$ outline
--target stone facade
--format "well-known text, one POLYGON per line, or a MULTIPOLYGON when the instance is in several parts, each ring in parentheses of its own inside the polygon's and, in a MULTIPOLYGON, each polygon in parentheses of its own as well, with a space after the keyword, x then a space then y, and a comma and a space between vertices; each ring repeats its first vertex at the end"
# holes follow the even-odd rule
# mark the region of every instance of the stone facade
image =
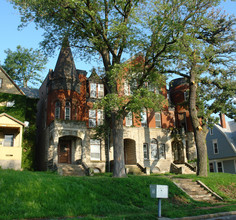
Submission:
MULTIPOLYGON (((94 128, 104 122, 103 110, 93 109, 94 102, 105 95, 105 90, 102 79, 98 76, 94 70, 89 78, 86 77, 86 72, 81 70, 76 70, 72 55, 69 46, 62 47, 54 72, 50 70, 39 91, 40 99, 38 103, 38 115, 37 119, 38 129, 38 145, 37 150, 39 169, 57 169, 58 165, 68 164, 75 165, 83 165, 87 167, 92 168, 98 172, 110 171, 112 167, 113 155, 112 137, 106 140, 100 138, 94 137, 95 132, 94 128)), ((125 165, 136 165, 143 168, 147 168, 152 172, 170 172, 171 163, 179 158, 174 158, 173 145, 174 139, 172 133, 176 123, 175 110, 165 105, 162 112, 157 113, 149 111, 146 112, 146 123, 144 126, 139 119, 135 119, 135 115, 132 114, 124 119, 124 140, 125 165)), ((177 149, 177 155, 181 154, 183 158, 182 162, 187 161, 186 156, 186 141, 183 141, 181 151, 177 149)), ((167 89, 163 88, 162 93, 167 100, 167 89)), ((188 145, 192 145, 192 141, 187 141, 188 145)))

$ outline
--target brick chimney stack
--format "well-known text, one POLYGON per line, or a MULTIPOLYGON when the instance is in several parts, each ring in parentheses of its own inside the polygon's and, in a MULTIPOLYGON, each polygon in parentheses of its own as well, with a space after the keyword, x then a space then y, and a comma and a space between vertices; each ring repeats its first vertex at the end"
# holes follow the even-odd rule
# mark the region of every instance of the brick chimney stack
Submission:
POLYGON ((226 124, 225 115, 222 113, 220 113, 220 121, 222 128, 226 128, 226 124))

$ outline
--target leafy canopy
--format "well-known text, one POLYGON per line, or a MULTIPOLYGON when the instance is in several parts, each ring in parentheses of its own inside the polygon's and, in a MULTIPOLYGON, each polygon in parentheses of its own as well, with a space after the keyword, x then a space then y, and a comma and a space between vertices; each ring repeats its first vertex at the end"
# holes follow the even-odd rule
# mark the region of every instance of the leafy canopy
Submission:
POLYGON ((33 48, 28 49, 24 48, 19 45, 18 45, 15 52, 9 49, 5 50, 5 52, 7 55, 6 59, 5 59, 3 67, 12 79, 20 86, 27 87, 28 83, 35 84, 42 82, 42 78, 40 74, 41 71, 45 69, 45 66, 47 62, 47 58, 38 50, 33 50, 33 48))

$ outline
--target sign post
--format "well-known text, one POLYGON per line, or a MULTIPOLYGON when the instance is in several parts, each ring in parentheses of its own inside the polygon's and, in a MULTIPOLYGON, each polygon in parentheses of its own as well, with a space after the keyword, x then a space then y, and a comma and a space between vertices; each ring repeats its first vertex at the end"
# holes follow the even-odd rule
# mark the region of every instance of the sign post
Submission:
POLYGON ((164 198, 168 198, 168 186, 166 185, 150 185, 150 190, 151 198, 158 198, 158 217, 161 217, 161 199, 164 198))

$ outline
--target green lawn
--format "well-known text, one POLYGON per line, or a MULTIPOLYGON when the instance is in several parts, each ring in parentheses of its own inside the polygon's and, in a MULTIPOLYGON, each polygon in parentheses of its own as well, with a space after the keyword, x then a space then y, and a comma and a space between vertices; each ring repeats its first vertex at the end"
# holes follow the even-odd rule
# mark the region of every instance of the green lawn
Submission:
POLYGON ((211 188, 219 189, 221 185, 230 186, 227 190, 224 188, 220 195, 226 199, 219 209, 219 204, 211 205, 206 203, 193 201, 181 191, 165 176, 131 176, 123 179, 113 178, 108 174, 102 176, 86 177, 63 177, 56 174, 39 172, 4 170, 0 170, 0 219, 16 219, 39 218, 73 217, 86 217, 83 219, 100 219, 106 217, 105 219, 154 219, 157 215, 157 200, 150 198, 149 185, 154 184, 169 185, 169 199, 162 199, 162 216, 170 218, 203 214, 216 212, 236 210, 235 186, 236 180, 236 175, 218 174, 212 175, 208 178, 201 179, 201 181, 207 184, 209 183, 211 188))

